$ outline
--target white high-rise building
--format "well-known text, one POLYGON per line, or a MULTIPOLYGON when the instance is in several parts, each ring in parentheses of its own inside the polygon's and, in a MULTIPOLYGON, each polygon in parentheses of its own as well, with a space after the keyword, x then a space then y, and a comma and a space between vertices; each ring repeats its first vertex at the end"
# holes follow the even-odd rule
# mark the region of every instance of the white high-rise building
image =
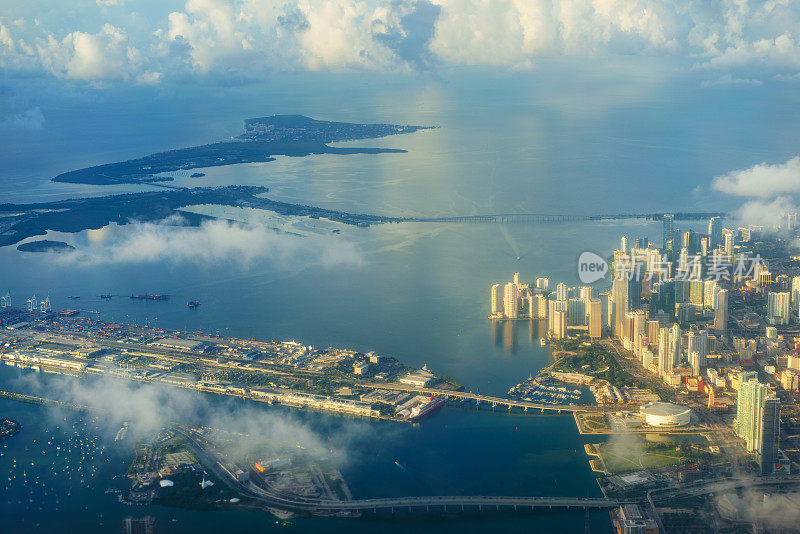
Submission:
POLYGON ((565 312, 565 322, 566 320, 566 314, 568 305, 566 301, 557 301, 549 300, 548 303, 548 311, 547 315, 548 323, 548 330, 553 330, 554 326, 555 316, 556 312, 561 311, 565 312))
POLYGON ((541 277, 536 279, 536 288, 545 291, 549 290, 549 278, 543 277, 541 277))
POLYGON ((733 256, 733 249, 734 237, 732 233, 726 233, 724 236, 724 251, 727 256, 733 256))
POLYGON ((694 376, 699 376, 700 372, 700 369, 706 367, 706 357, 708 353, 708 335, 706 330, 702 330, 698 332, 688 332, 687 337, 687 352, 690 356, 695 355, 689 361, 692 366, 694 372, 694 376))
POLYGON ((771 324, 778 325, 785 325, 789 324, 790 296, 790 292, 769 292, 768 296, 767 313, 767 319, 771 324))
POLYGON ((491 312, 493 315, 503 313, 503 294, 498 283, 491 286, 490 294, 491 312))
POLYGON ((552 335, 554 339, 564 339, 566 336, 567 319, 567 315, 566 311, 561 310, 554 313, 553 327, 551 331, 552 335))
POLYGON ((707 280, 703 282, 704 286, 703 297, 703 307, 706 309, 715 309, 716 297, 718 286, 717 281, 713 280, 707 280))
POLYGON ((580 288, 580 294, 579 298, 587 301, 592 299, 594 295, 593 287, 589 286, 583 286, 581 287, 580 288))
POLYGON ((568 289, 566 285, 562 282, 557 285, 556 292, 556 300, 561 301, 566 301, 568 298, 568 289))
POLYGON ((625 235, 621 237, 620 250, 625 254, 629 253, 628 252, 628 237, 625 235))
POLYGON ((521 284, 520 281, 520 277, 519 273, 513 273, 513 283, 518 286, 522 285, 521 284))
POLYGON ((681 333, 679 325, 677 323, 669 327, 661 327, 659 335, 659 371, 662 376, 671 371, 680 362, 681 350, 681 333))
POLYGON ((588 301, 588 318, 589 336, 593 339, 599 339, 602 335, 602 302, 598 299, 588 301))
POLYGON ((538 294, 529 297, 529 310, 531 318, 536 319, 545 319, 548 315, 548 300, 544 295, 538 294))
POLYGON ((504 314, 506 318, 513 319, 518 318, 519 305, 518 300, 518 288, 516 284, 512 283, 505 284, 503 298, 504 314))

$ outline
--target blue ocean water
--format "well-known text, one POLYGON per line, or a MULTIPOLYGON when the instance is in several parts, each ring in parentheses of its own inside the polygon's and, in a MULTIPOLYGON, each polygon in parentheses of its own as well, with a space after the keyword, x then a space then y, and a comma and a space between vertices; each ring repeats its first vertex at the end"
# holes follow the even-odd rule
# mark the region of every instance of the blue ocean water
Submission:
MULTIPOLYGON (((347 144, 407 149, 407 154, 283 157, 274 162, 208 169, 201 179, 178 178, 177 184, 218 185, 241 183, 268 186, 274 199, 367 213, 420 216, 496 213, 600 213, 735 208, 738 202, 709 189, 713 176, 762 162, 782 162, 795 154, 798 139, 796 95, 782 86, 702 88, 685 73, 659 83, 633 78, 614 83, 585 82, 566 90, 557 72, 496 76, 456 72, 449 81, 298 75, 256 86, 108 90, 62 94, 43 85, 36 101, 47 121, 41 132, 0 132, 1 202, 27 202, 140 190, 132 186, 98 187, 48 182, 57 172, 235 136, 244 118, 279 113, 301 113, 321 119, 437 125, 436 130, 347 144)), ((661 239, 658 224, 609 222, 550 225, 407 224, 344 229, 334 235, 328 226, 268 219, 270 224, 300 227, 333 244, 346 244, 359 261, 330 265, 309 252, 288 258, 262 257, 252 261, 187 259, 63 262, 7 247, 0 249, 0 293, 9 288, 18 305, 32 294, 49 295, 55 307, 99 311, 103 319, 156 324, 170 328, 372 350, 453 378, 484 393, 499 394, 548 363, 549 353, 537 343, 538 331, 526 323, 498 327, 487 320, 488 286, 520 272, 524 281, 540 275, 576 284, 576 258, 585 249, 608 255, 623 234, 661 239), (124 294, 162 291, 173 296, 169 302, 140 302, 125 298, 99 299, 100 293, 124 294), (189 298, 203 302, 195 311, 185 308, 189 298)), ((358 421, 359 432, 346 443, 348 461, 342 469, 356 497, 434 493, 564 495, 599 495, 571 417, 526 417, 446 408, 417 427, 358 421)), ((38 510, 42 497, 14 484, 0 511, 20 531, 49 531, 61 524, 89 532, 115 531, 124 515, 156 515, 160 527, 172 531, 271 528, 274 520, 264 514, 248 512, 193 512, 155 507, 130 509, 104 493, 126 456, 121 452, 74 496, 76 504, 38 510)), ((547 531, 558 526, 569 532, 583 530, 585 516, 579 513, 443 521, 297 520, 292 528, 301 531, 399 531, 547 531)), ((0 461, 0 480, 14 457, 21 463, 36 454, 31 442, 55 431, 46 409, 2 401, 0 415, 21 419, 25 431, 7 443, 0 461)), ((138 231, 134 225, 56 236, 86 250, 138 231)), ((329 416, 301 415, 321 437, 345 423, 329 416)), ((20 388, 19 371, 8 368, 0 372, 2 383, 20 388)), ((609 530, 605 512, 591 516, 592 532, 609 530)), ((231 218, 253 215, 232 211, 231 218)), ((51 476, 44 465, 38 476, 51 476)))

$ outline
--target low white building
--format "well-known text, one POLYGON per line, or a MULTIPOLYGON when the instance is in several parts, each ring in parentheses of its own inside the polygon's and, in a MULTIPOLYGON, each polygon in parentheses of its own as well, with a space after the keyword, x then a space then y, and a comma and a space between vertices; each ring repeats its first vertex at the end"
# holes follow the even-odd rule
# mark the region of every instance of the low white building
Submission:
POLYGON ((640 407, 639 413, 643 418, 646 424, 655 427, 678 427, 690 424, 692 411, 686 407, 664 402, 650 402, 640 407))
POLYGON ((418 370, 412 371, 405 376, 399 379, 399 383, 416 387, 423 388, 428 386, 437 378, 428 370, 426 366, 423 366, 423 368, 418 370))

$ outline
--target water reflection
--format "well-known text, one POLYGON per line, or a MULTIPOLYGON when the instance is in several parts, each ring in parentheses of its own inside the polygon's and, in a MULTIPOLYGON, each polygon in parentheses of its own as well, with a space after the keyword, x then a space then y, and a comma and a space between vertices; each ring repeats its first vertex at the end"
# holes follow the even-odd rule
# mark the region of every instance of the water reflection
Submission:
POLYGON ((531 346, 540 346, 540 340, 546 336, 547 330, 546 320, 534 319, 511 320, 497 319, 492 319, 490 325, 492 345, 499 348, 502 347, 505 352, 509 354, 515 354, 521 346, 527 348, 531 346), (524 344, 520 346, 519 339, 519 333, 527 328, 527 333, 524 344))

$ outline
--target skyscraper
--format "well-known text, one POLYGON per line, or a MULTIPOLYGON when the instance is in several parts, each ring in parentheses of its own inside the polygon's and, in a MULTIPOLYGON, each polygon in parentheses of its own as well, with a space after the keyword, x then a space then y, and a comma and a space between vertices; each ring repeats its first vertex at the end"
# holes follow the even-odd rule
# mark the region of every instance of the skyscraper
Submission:
POLYGON ((569 299, 567 302, 567 307, 568 325, 586 325, 587 307, 587 301, 582 299, 569 299))
POLYGON ((510 319, 514 319, 518 318, 518 312, 519 308, 518 301, 518 288, 516 284, 512 283, 507 283, 504 288, 503 303, 505 316, 510 319))
POLYGON ((718 288, 717 281, 713 280, 705 280, 703 290, 703 307, 706 309, 715 309, 716 300, 716 296, 718 288))
POLYGON ((725 233, 724 236, 724 251, 727 256, 733 256, 733 243, 734 241, 732 233, 725 233))
POLYGON ((628 239, 627 235, 625 235, 621 237, 620 249, 623 253, 627 254, 628 252, 628 239))
POLYGON ((562 282, 557 285, 556 292, 556 300, 563 301, 567 300, 568 296, 568 289, 566 285, 562 282))
POLYGON ((724 335, 727 330, 728 314, 728 291, 723 289, 718 291, 716 295, 715 313, 714 320, 714 330, 724 335))
POLYGON ((587 301, 592 299, 594 295, 593 287, 589 286, 583 286, 581 287, 580 288, 580 299, 587 300, 587 301))
POLYGON ((790 296, 789 292, 769 292, 768 296, 767 313, 767 319, 771 324, 780 325, 785 325, 789 324, 790 296))
POLYGON ((708 226, 708 234, 710 238, 710 248, 714 248, 719 245, 722 241, 722 222, 720 217, 713 217, 709 219, 708 226))
POLYGON ((792 309, 795 314, 800 314, 800 276, 796 276, 792 278, 791 285, 791 305, 792 309))
POLYGON ((659 347, 658 351, 659 371, 662 376, 671 371, 680 362, 681 348, 681 332, 678 324, 674 324, 670 327, 661 327, 659 334, 659 347))
POLYGON ((491 314, 498 314, 503 312, 503 295, 501 292, 499 284, 495 284, 491 286, 490 296, 491 314))
POLYGON ((674 214, 663 214, 663 249, 669 251, 673 250, 674 228, 674 214))
POLYGON ((756 451, 757 462, 759 466, 760 475, 768 475, 773 473, 778 450, 780 433, 780 402, 776 396, 772 395, 765 399, 762 411, 762 421, 760 435, 760 449, 756 451))
POLYGON ((588 302, 588 325, 590 339, 599 339, 602 334, 602 302, 598 299, 593 299, 588 302))
POLYGON ((567 315, 565 311, 555 311, 554 316, 552 334, 555 339, 563 339, 566 337, 567 315))
POLYGON ((778 445, 779 429, 779 400, 772 395, 767 385, 759 383, 752 374, 741 373, 737 401, 737 413, 735 425, 736 432, 745 440, 747 452, 755 452, 761 474, 768 474, 772 472, 778 445))

